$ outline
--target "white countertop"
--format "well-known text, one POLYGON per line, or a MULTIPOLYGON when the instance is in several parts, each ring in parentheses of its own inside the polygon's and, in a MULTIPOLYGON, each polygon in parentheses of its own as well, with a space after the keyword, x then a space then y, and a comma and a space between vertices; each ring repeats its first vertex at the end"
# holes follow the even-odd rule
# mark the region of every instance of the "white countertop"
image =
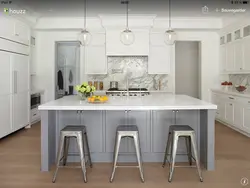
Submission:
POLYGON ((43 104, 38 107, 39 110, 186 110, 209 109, 217 109, 217 106, 213 104, 191 97, 184 95, 179 95, 165 94, 160 93, 156 94, 152 94, 147 96, 139 97, 109 97, 109 99, 106 103, 98 104, 92 104, 85 101, 81 101, 77 95, 73 96, 66 96, 60 99, 56 100, 43 104))
POLYGON ((220 89, 211 89, 211 91, 212 91, 225 94, 237 96, 241 97, 245 97, 250 98, 250 94, 248 93, 242 93, 231 91, 227 91, 220 89))

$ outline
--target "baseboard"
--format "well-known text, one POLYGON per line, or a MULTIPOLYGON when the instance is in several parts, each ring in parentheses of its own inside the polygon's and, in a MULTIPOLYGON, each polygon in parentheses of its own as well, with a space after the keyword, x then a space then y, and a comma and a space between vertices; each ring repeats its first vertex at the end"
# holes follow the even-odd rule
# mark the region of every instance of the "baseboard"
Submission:
POLYGON ((241 129, 236 128, 235 126, 231 125, 224 121, 217 118, 216 117, 216 121, 217 121, 226 126, 244 135, 248 137, 250 137, 250 134, 246 132, 241 130, 241 129))

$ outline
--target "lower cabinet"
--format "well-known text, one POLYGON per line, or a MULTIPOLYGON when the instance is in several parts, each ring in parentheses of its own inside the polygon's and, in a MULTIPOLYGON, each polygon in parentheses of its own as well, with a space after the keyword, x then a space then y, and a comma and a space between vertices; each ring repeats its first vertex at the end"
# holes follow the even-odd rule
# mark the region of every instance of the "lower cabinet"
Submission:
POLYGON ((11 110, 11 99, 12 95, 2 95, 4 96, 0 96, 0 121, 1 119, 0 128, 0 138, 1 138, 11 133, 12 129, 11 124, 11 117, 12 119, 11 110))
POLYGON ((245 133, 250 134, 250 99, 243 97, 236 96, 232 96, 228 94, 218 93, 212 93, 212 97, 211 98, 213 103, 217 105, 217 119, 223 122, 224 122, 237 130, 239 130, 245 132, 245 133))

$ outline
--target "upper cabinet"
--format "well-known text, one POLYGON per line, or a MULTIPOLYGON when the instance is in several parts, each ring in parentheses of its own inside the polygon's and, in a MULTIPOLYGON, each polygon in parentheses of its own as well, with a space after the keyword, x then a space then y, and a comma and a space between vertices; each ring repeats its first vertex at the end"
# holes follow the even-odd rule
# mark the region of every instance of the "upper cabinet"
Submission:
POLYGON ((107 65, 106 46, 106 37, 105 33, 92 33, 92 37, 91 41, 89 45, 84 47, 84 51, 85 57, 84 55, 85 69, 85 73, 88 74, 107 74, 107 65))
POLYGON ((220 37, 220 60, 221 72, 224 73, 232 74, 243 73, 250 73, 250 60, 249 62, 250 56, 249 50, 250 48, 250 25, 240 28, 238 28, 234 30, 224 34, 224 35, 220 37))
POLYGON ((151 33, 150 36, 150 43, 148 61, 148 74, 168 74, 170 73, 170 69, 171 61, 173 57, 173 46, 166 45, 164 41, 164 33, 151 33))
POLYGON ((107 42, 106 45, 106 52, 108 56, 123 56, 121 55, 127 56, 131 56, 135 55, 140 56, 146 55, 146 57, 149 53, 149 31, 147 30, 132 29, 135 39, 133 44, 129 45, 125 45, 121 42, 120 37, 120 35, 123 30, 122 29, 120 30, 107 30, 106 37, 107 42))
POLYGON ((23 44, 28 45, 29 45, 30 31, 30 30, 29 26, 18 20, 12 19, 14 18, 1 17, 0 20, 0 25, 5 27, 1 27, 0 32, 0 37, 6 39, 23 44))

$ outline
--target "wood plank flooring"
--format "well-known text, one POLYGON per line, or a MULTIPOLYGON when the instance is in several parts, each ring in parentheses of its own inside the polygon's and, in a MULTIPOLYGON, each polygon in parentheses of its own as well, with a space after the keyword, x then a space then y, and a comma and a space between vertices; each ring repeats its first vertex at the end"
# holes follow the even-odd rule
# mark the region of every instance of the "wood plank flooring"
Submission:
POLYGON ((178 188, 182 187, 189 188, 231 188, 250 187, 250 184, 242 186, 240 181, 244 176, 250 180, 250 138, 244 136, 234 131, 219 123, 216 123, 216 171, 203 171, 204 183, 200 183, 195 168, 176 168, 172 183, 167 182, 168 171, 168 167, 162 168, 160 163, 144 163, 145 179, 145 183, 140 182, 139 174, 137 169, 132 169, 126 168, 118 169, 113 183, 109 183, 109 178, 111 170, 111 164, 94 164, 93 169, 88 169, 88 184, 83 182, 80 169, 60 169, 56 183, 51 183, 53 171, 46 173, 40 172, 40 124, 38 123, 30 129, 25 130, 21 130, 5 138, 0 141, 0 188, 78 188, 82 187, 91 188, 129 188, 164 188, 162 187, 178 188))

